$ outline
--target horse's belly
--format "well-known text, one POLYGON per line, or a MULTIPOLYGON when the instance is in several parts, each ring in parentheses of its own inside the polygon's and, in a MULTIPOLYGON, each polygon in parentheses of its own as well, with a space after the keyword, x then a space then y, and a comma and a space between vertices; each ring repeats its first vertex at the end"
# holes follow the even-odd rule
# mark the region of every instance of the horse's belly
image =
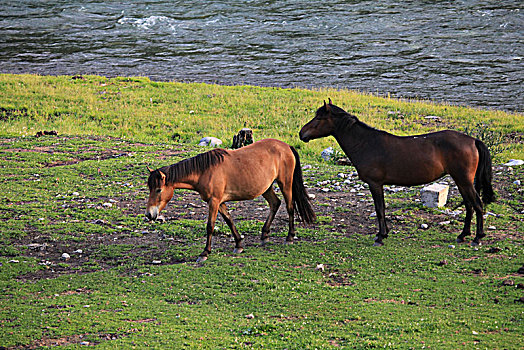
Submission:
POLYGON ((260 196, 272 185, 273 181, 271 180, 262 181, 258 181, 249 183, 242 185, 238 183, 232 184, 227 186, 224 195, 224 201, 231 201, 250 200, 260 196))
POLYGON ((391 185, 399 185, 408 186, 425 184, 433 181, 441 177, 446 174, 444 167, 439 164, 418 163, 416 164, 406 164, 406 165, 403 171, 387 171, 384 181, 384 184, 391 185))

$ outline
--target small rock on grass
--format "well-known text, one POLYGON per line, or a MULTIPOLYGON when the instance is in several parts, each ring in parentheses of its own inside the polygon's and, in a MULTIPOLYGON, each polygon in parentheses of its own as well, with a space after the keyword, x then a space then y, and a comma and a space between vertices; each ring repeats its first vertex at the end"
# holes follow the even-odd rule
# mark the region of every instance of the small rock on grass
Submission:
POLYGON ((504 280, 502 283, 503 286, 514 286, 514 282, 515 281, 511 280, 507 279, 509 280, 504 280))

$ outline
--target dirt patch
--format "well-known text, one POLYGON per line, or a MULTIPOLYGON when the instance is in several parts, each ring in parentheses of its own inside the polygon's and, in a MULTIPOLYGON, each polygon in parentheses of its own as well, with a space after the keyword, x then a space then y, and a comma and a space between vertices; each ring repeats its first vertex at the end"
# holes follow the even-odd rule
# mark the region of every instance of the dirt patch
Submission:
POLYGON ((44 337, 29 344, 20 346, 4 347, 0 346, 0 350, 10 350, 25 349, 23 350, 39 349, 43 347, 52 347, 74 345, 91 346, 95 346, 105 341, 116 340, 123 337, 128 336, 133 333, 140 332, 137 328, 124 333, 116 333, 94 334, 87 334, 75 335, 59 338, 52 338, 44 337))

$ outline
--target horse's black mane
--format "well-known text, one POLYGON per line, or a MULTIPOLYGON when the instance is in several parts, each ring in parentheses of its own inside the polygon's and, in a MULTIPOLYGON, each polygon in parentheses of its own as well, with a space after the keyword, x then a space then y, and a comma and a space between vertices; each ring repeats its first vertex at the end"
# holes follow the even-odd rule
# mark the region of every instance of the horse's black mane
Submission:
POLYGON ((356 116, 349 113, 337 106, 332 104, 328 104, 330 105, 325 105, 319 108, 316 113, 316 116, 324 115, 328 113, 327 108, 329 108, 331 113, 335 120, 337 128, 340 130, 342 130, 352 126, 356 124, 366 129, 370 130, 381 131, 374 128, 359 120, 356 116))
POLYGON ((180 179, 194 173, 202 173, 210 167, 222 162, 224 158, 229 153, 223 149, 215 149, 210 151, 209 151, 181 161, 172 165, 160 168, 151 172, 148 181, 148 186, 150 189, 158 187, 161 178, 160 171, 166 175, 166 184, 175 182, 180 179))

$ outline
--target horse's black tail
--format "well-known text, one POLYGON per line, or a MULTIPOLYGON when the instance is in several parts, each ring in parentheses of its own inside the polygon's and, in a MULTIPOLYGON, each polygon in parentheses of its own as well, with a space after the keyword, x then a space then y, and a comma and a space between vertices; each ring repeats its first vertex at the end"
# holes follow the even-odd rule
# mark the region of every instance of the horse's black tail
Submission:
POLYGON ((304 185, 299 155, 298 154, 294 147, 290 146, 291 149, 296 159, 293 177, 292 188, 292 192, 293 204, 299 215, 305 223, 310 224, 314 222, 316 218, 315 212, 314 212, 310 202, 310 199, 304 185))
POLYGON ((480 140, 476 139, 475 144, 478 150, 479 154, 479 161, 477 169, 475 176, 475 188, 477 192, 480 196, 482 190, 482 199, 484 204, 486 205, 495 201, 496 200, 496 196, 492 187, 492 161, 490 153, 488 147, 480 140))

